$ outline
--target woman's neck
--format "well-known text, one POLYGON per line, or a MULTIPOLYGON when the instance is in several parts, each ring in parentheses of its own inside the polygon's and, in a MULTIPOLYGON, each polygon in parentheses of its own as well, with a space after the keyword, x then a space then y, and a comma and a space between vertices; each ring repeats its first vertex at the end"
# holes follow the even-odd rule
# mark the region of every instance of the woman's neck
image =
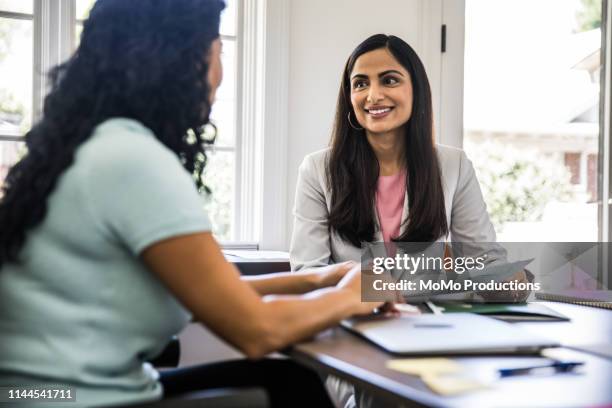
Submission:
POLYGON ((391 132, 380 134, 373 134, 367 131, 367 139, 375 154, 379 163, 381 176, 387 176, 396 174, 404 168, 403 157, 404 144, 400 132, 391 132))

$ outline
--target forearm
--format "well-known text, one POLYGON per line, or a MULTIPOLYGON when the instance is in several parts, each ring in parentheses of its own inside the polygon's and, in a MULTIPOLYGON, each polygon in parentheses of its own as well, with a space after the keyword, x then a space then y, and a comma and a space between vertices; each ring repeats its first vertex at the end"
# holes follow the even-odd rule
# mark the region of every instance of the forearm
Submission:
MULTIPOLYGON (((287 295, 262 298, 254 288, 242 281, 236 268, 225 260, 211 234, 207 232, 171 238, 152 245, 143 252, 142 257, 145 264, 193 315, 196 321, 200 321, 221 337, 238 348, 251 358, 259 358, 269 352, 311 335, 336 323, 341 319, 355 313, 364 312, 356 285, 356 268, 352 280, 345 282, 342 288, 333 287, 312 292, 305 295, 287 295)), ((281 282, 280 287, 299 288, 300 277, 291 277, 286 274, 278 276, 275 284, 263 284, 263 289, 270 289, 281 282)))
POLYGON ((285 272, 269 274, 254 276, 243 276, 242 279, 244 282, 248 283, 262 296, 273 294, 303 294, 319 288, 321 279, 320 275, 314 272, 299 272, 297 273, 285 272))
POLYGON ((356 303, 353 295, 348 290, 333 288, 325 288, 300 296, 291 295, 281 296, 268 296, 263 299, 265 304, 264 311, 264 319, 268 322, 266 340, 261 342, 264 349, 262 355, 285 347, 296 342, 313 336, 320 331, 338 324, 341 319, 349 317, 356 312, 356 303))

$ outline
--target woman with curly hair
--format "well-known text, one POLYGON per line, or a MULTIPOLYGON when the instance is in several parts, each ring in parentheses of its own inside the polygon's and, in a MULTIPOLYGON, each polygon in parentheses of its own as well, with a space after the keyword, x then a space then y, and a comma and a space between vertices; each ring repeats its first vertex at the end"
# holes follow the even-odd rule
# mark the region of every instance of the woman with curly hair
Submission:
POLYGON ((0 386, 60 384, 76 389, 77 405, 104 405, 143 402, 210 387, 259 386, 267 389, 273 406, 326 406, 329 402, 317 375, 286 360, 260 359, 268 353, 312 335, 351 315, 370 313, 378 304, 360 302, 360 269, 347 263, 320 271, 266 276, 251 280, 241 279, 235 267, 226 262, 210 231, 210 224, 197 191, 206 189, 202 176, 206 160, 204 125, 208 123, 211 105, 221 78, 219 20, 224 4, 218 0, 98 0, 84 26, 80 45, 72 57, 52 72, 52 88, 45 100, 43 118, 26 134, 27 155, 11 169, 4 184, 0 215, 0 386), (251 359, 158 373, 147 363, 193 318, 245 353, 251 359))

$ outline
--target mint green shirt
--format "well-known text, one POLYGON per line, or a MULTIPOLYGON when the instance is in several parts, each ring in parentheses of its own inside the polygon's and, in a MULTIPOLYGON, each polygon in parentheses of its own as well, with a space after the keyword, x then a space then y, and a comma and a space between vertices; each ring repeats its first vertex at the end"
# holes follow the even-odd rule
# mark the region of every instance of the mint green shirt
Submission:
POLYGON ((161 240, 195 232, 210 231, 211 226, 191 177, 183 168, 177 156, 156 139, 150 130, 134 120, 115 117, 99 125, 92 136, 77 151, 73 164, 63 173, 48 200, 48 210, 43 222, 29 232, 21 254, 23 262, 5 264, 0 271, 0 385, 62 384, 76 388, 77 404, 67 402, 67 406, 98 405, 160 399, 162 392, 157 373, 146 361, 160 352, 171 337, 186 325, 191 316, 138 258, 144 249, 161 240))

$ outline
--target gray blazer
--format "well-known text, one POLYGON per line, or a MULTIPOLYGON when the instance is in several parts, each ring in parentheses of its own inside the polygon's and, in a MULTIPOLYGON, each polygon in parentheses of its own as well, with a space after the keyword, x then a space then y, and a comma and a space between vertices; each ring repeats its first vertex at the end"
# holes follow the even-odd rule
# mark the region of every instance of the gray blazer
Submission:
MULTIPOLYGON (((291 270, 297 270, 351 260, 359 262, 361 258, 361 249, 343 240, 334 231, 328 232, 327 219, 331 205, 331 192, 326 180, 326 172, 325 165, 330 149, 326 149, 307 155, 300 166, 296 190, 294 213, 294 225, 290 248, 291 270)), ((441 167, 447 222, 450 227, 450 239, 455 242, 481 243, 495 242, 496 236, 488 215, 479 185, 471 162, 461 149, 438 144, 436 149, 441 167)), ((404 221, 409 213, 407 194, 404 201, 401 234, 405 231, 404 221)), ((375 241, 383 241, 378 222, 378 217, 375 210, 376 236, 375 241)), ((493 261, 496 257, 505 255, 500 253, 496 255, 489 253, 489 261, 493 261)), ((439 241, 446 241, 449 237, 440 237, 439 241)))

